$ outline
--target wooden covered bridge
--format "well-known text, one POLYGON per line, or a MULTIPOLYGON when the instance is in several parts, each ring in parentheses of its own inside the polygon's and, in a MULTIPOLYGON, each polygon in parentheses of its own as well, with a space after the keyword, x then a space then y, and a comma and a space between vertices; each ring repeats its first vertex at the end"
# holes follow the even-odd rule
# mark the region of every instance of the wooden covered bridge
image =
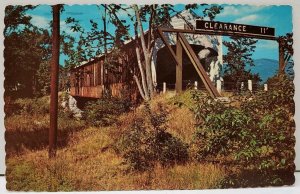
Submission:
MULTIPOLYGON (((215 96, 219 96, 211 80, 215 80, 219 78, 219 70, 222 64, 222 48, 221 44, 222 40, 220 36, 190 34, 186 35, 175 33, 165 32, 163 28, 159 28, 158 33, 161 37, 156 39, 151 67, 155 72, 153 75, 153 84, 158 85, 167 82, 171 84, 176 84, 176 90, 181 91, 183 86, 181 81, 185 80, 198 81, 208 87, 210 92, 215 96), (199 59, 197 54, 202 52, 206 58, 199 59), (181 59, 174 58, 174 55, 181 55, 181 59), (202 83, 200 80, 204 80, 202 83)), ((90 61, 84 62, 73 69, 71 73, 71 89, 70 94, 75 97, 100 98, 104 95, 104 88, 110 91, 112 96, 119 96, 122 88, 127 87, 137 96, 138 90, 133 81, 131 71, 137 70, 137 61, 135 51, 135 41, 129 41, 122 47, 122 57, 119 57, 118 61, 113 69, 107 67, 105 63, 105 59, 114 53, 108 53, 107 56, 101 55, 90 61)), ((198 19, 197 15, 190 11, 186 10, 172 17, 168 25, 168 29, 194 29, 196 19, 198 19)))
MULTIPOLYGON (((278 40, 274 35, 274 28, 267 28, 272 31, 269 33, 263 30, 256 32, 259 27, 237 24, 235 32, 233 24, 228 23, 226 26, 232 25, 231 29, 225 30, 220 30, 220 22, 211 22, 207 24, 203 21, 199 22, 198 17, 192 12, 186 10, 172 17, 167 28, 162 27, 158 29, 159 38, 155 40, 155 49, 153 53, 152 64, 151 68, 155 72, 152 74, 154 85, 158 85, 165 81, 175 84, 176 92, 182 92, 184 80, 198 81, 204 85, 212 97, 220 97, 220 93, 216 89, 216 81, 221 78, 220 71, 223 65, 222 50, 222 35, 250 37, 255 38, 273 40, 278 40), (217 25, 219 29, 209 29, 217 25), (202 30, 196 29, 200 27, 202 30)), ((127 87, 133 95, 138 96, 138 90, 132 78, 132 71, 137 70, 137 57, 135 53, 135 41, 129 41, 122 47, 122 57, 119 57, 113 69, 107 68, 107 64, 105 64, 105 58, 114 54, 109 52, 107 55, 101 55, 90 61, 83 63, 72 70, 71 75, 71 89, 70 94, 75 97, 94 98, 101 98, 104 94, 104 88, 109 91, 112 96, 120 96, 123 88, 127 87)), ((281 42, 279 41, 279 61, 280 67, 283 66, 284 60, 282 47, 280 46, 281 42)))

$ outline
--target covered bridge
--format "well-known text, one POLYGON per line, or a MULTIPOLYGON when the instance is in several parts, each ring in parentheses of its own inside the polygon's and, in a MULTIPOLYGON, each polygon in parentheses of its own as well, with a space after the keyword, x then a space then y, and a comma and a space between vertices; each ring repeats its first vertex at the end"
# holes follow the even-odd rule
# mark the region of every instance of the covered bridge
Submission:
MULTIPOLYGON (((122 91, 126 87, 130 90, 133 95, 138 95, 138 91, 132 77, 131 71, 134 71, 138 69, 135 51, 135 41, 127 41, 122 49, 122 57, 119 57, 116 64, 114 64, 114 68, 107 68, 105 62, 105 57, 109 57, 115 54, 111 52, 106 55, 101 55, 90 61, 82 63, 73 69, 71 73, 71 89, 70 94, 75 97, 96 98, 101 98, 104 94, 104 87, 108 90, 112 96, 120 96, 122 91)), ((192 49, 196 54, 204 69, 211 82, 210 84, 214 85, 216 80, 220 79, 220 71, 223 65, 222 50, 222 37, 213 35, 185 34, 183 35, 192 49)), ((168 48, 165 43, 161 38, 157 38, 155 42, 155 46, 152 58, 152 64, 151 64, 153 83, 158 88, 164 81, 171 86, 176 84, 176 64, 168 50, 171 47, 175 52, 177 37, 176 33, 168 32, 162 32, 166 38, 165 41, 168 41, 170 47, 168 48)), ((171 17, 170 22, 163 27, 170 29, 195 29, 195 21, 200 18, 193 12, 189 10, 185 10, 171 17)), ((187 53, 183 51, 182 62, 182 77, 183 83, 197 81, 201 84, 202 82, 195 68, 189 59, 187 53)))

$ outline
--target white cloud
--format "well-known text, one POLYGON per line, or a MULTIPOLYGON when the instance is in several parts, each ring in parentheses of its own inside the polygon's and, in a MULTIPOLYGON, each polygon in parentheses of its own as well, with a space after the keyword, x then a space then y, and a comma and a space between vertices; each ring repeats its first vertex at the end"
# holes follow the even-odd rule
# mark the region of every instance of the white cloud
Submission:
MULTIPOLYGON (((50 29, 50 23, 51 19, 44 17, 36 15, 29 15, 32 17, 31 22, 34 25, 40 28, 50 29)), ((60 23, 60 29, 61 31, 65 31, 68 34, 75 34, 78 32, 73 32, 69 26, 64 22, 66 21, 61 20, 60 23)))
POLYGON ((230 15, 236 15, 240 14, 240 12, 236 7, 232 6, 228 6, 224 7, 224 8, 218 16, 221 17, 227 16, 230 15))
POLYGON ((66 23, 65 21, 60 21, 60 30, 63 31, 64 31, 68 34, 73 34, 71 35, 80 34, 77 32, 75 32, 72 30, 71 29, 66 23))
POLYGON ((123 10, 120 10, 117 15, 121 18, 123 19, 127 19, 128 18, 128 14, 132 16, 136 13, 134 11, 131 7, 130 9, 125 10, 127 11, 123 10))
POLYGON ((252 23, 256 21, 259 17, 258 15, 254 14, 246 16, 245 17, 239 18, 233 21, 235 23, 252 23))
POLYGON ((256 46, 258 47, 256 48, 265 49, 278 49, 278 45, 277 41, 265 40, 259 40, 256 46))
MULTIPOLYGON (((34 15, 29 15, 32 17, 31 22, 34 25, 40 28, 49 29, 50 29, 50 23, 51 19, 41 16, 35 15, 34 15)), ((68 34, 75 34, 78 32, 73 32, 69 26, 65 23, 66 22, 61 20, 60 23, 60 30, 63 31, 64 31, 68 34)))
POLYGON ((49 25, 50 19, 47 18, 42 16, 34 15, 29 15, 32 17, 31 22, 34 25, 40 28, 43 28, 48 29, 49 27, 49 25))
POLYGON ((236 16, 249 14, 254 13, 263 9, 267 7, 261 6, 248 6, 244 5, 246 6, 225 6, 224 8, 218 16, 219 17, 232 16, 236 16))

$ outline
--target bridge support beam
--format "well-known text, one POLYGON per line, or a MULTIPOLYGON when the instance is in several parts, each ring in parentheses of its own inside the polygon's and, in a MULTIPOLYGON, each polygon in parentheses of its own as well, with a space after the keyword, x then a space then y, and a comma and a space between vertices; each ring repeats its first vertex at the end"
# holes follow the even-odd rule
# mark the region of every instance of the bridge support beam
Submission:
POLYGON ((182 46, 179 41, 179 37, 177 33, 176 53, 176 55, 178 63, 176 65, 176 92, 177 94, 182 92, 182 57, 183 55, 182 46))

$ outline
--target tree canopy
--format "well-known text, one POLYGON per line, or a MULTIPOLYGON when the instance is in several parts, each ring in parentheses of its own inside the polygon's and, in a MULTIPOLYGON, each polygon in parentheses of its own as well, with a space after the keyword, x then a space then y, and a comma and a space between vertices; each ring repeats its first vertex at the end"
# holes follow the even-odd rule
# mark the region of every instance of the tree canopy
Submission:
POLYGON ((26 26, 21 32, 12 32, 5 37, 4 44, 5 48, 4 53, 5 62, 4 63, 5 69, 4 73, 5 77, 4 85, 6 90, 6 94, 14 93, 21 97, 22 96, 28 97, 33 95, 37 91, 38 87, 37 80, 37 73, 40 68, 40 65, 46 63, 50 58, 51 49, 50 45, 49 45, 51 41, 49 33, 47 30, 43 30, 33 27, 26 26))
POLYGON ((255 66, 252 56, 253 52, 255 51, 257 40, 249 38, 237 37, 231 37, 231 41, 223 41, 223 44, 227 47, 228 51, 227 54, 225 54, 223 59, 226 64, 224 74, 224 80, 227 88, 231 89, 235 88, 236 90, 240 88, 239 84, 242 82, 247 82, 247 80, 254 80, 254 82, 260 81, 259 75, 251 73, 250 70, 246 70, 246 65, 251 67, 255 66))

